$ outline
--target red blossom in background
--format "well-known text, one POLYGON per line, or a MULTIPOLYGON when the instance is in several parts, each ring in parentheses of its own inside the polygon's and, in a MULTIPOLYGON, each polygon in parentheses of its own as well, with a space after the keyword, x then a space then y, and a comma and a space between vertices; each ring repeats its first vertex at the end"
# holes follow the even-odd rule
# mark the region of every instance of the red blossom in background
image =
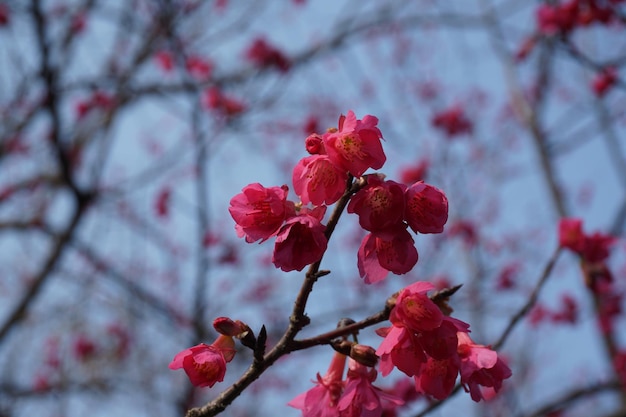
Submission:
POLYGON ((212 87, 205 90, 203 94, 202 101, 205 108, 215 111, 225 116, 230 117, 235 116, 243 112, 247 108, 243 102, 226 95, 217 87, 212 87))
POLYGON ((79 119, 83 118, 89 113, 95 110, 99 109, 104 111, 112 109, 115 104, 115 101, 113 97, 107 93, 100 91, 95 91, 88 99, 84 101, 80 101, 76 106, 76 112, 79 119))
POLYGON ((427 175, 430 162, 428 159, 422 159, 415 165, 407 166, 401 169, 400 174, 400 181, 406 185, 410 185, 420 181, 424 181, 427 175))
POLYGON ((204 80, 209 79, 211 75, 213 70, 213 64, 208 60, 196 55, 190 55, 185 61, 185 67, 189 74, 195 78, 199 80, 204 80))
POLYGON ((451 138, 465 134, 471 134, 473 130, 472 122, 466 116, 463 108, 459 105, 455 105, 447 109, 442 111, 434 115, 431 120, 431 124, 436 128, 441 130, 450 138, 451 138))
POLYGON ((295 215, 294 203, 287 201, 288 186, 266 188, 257 182, 243 188, 241 193, 233 197, 230 202, 229 211, 236 224, 235 228, 239 237, 245 236, 247 243, 254 242, 258 240, 264 241, 276 234, 286 219, 295 215))
POLYGON ((285 222, 284 226, 278 231, 272 261, 276 267, 286 272, 296 270, 301 271, 304 267, 321 259, 327 247, 328 241, 324 233, 326 227, 320 223, 325 211, 325 206, 321 206, 310 212, 301 211, 299 215, 292 217, 285 222))
POLYGON ((288 58, 279 49, 262 38, 256 38, 246 52, 246 58, 260 68, 269 68, 274 67, 283 72, 287 72, 290 68, 291 64, 288 58))
POLYGON ((325 149, 332 162, 356 177, 360 177, 368 168, 378 169, 382 167, 386 159, 381 143, 382 135, 377 126, 378 118, 367 114, 362 120, 357 119, 353 111, 348 111, 347 116, 341 116, 338 124, 340 129, 326 133, 323 137, 325 149))
POLYGON ((167 72, 171 72, 174 68, 174 59, 171 53, 168 51, 163 50, 156 53, 154 59, 157 64, 163 71, 167 72))
POLYGON ((169 208, 171 201, 171 190, 169 187, 165 187, 158 192, 154 205, 157 216, 161 218, 167 218, 169 214, 169 208))
POLYGON ((9 24, 10 18, 10 13, 7 5, 3 3, 0 3, 0 26, 4 26, 9 24))
POLYGON ((597 97, 602 97, 607 94, 610 90, 618 81, 617 72, 616 68, 612 67, 608 67, 596 74, 591 83, 592 90, 597 97))
POLYGON ((97 352, 97 347, 92 339, 84 335, 80 335, 74 340, 73 347, 73 352, 76 358, 80 361, 85 361, 94 356, 97 352))
POLYGON ((536 23, 539 32, 549 36, 559 34, 567 35, 577 27, 583 27, 595 23, 607 24, 616 18, 615 10, 609 6, 600 6, 596 0, 571 0, 558 4, 543 4, 538 7, 536 11, 536 23))
POLYGON ((563 218, 559 223, 558 229, 560 246, 568 249, 579 255, 585 262, 596 264, 605 261, 610 255, 609 249, 615 241, 615 237, 597 232, 591 235, 585 234, 582 230, 582 220, 574 218, 563 218))

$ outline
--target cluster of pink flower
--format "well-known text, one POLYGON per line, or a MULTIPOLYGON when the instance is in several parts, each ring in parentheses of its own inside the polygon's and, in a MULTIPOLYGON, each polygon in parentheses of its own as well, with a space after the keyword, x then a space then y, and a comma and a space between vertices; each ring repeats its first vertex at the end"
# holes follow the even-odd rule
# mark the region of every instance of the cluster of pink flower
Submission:
MULTIPOLYGON (((288 201, 288 187, 265 187, 258 183, 248 185, 230 201, 229 211, 235 222, 236 233, 250 243, 276 237, 272 263, 284 271, 302 270, 306 266, 320 261, 327 248, 329 235, 323 222, 327 206, 342 200, 339 208, 358 215, 360 226, 368 232, 358 250, 357 265, 365 284, 380 281, 390 272, 401 274, 409 272, 417 262, 418 256, 409 228, 416 233, 441 233, 448 218, 448 200, 442 191, 421 181, 409 186, 389 180, 378 174, 363 175, 367 170, 381 168, 386 160, 381 143, 382 137, 376 117, 367 115, 361 121, 350 111, 340 117, 338 126, 321 135, 314 133, 306 137, 305 146, 311 155, 300 160, 293 170, 292 181, 300 202, 288 201)), ((371 385, 379 373, 374 367, 380 358, 380 371, 384 377, 396 368, 415 380, 415 392, 439 399, 449 396, 460 373, 461 384, 476 402, 500 390, 503 380, 511 376, 510 368, 488 347, 475 344, 468 335, 469 325, 446 314, 426 295, 435 286, 425 282, 418 282, 405 288, 389 300, 391 326, 377 331, 384 339, 377 351, 365 345, 351 344, 347 379, 343 379, 347 355, 338 349, 325 376, 318 375, 316 386, 292 400, 289 405, 302 410, 304 417, 335 416, 350 417, 391 415, 407 396, 398 397, 371 385)), ((257 346, 245 337, 250 331, 245 324, 220 317, 213 323, 220 335, 213 345, 200 344, 177 354, 169 367, 173 369, 184 368, 194 386, 210 386, 223 379, 227 362, 233 358, 233 337, 242 338, 244 346, 257 346)))
POLYGON ((542 4, 537 10, 536 14, 537 24, 540 32, 547 35, 551 35, 559 33, 566 34, 575 28, 581 26, 587 26, 593 23, 597 23, 606 24, 619 18, 615 8, 617 4, 623 2, 623 0, 610 0, 605 4, 601 4, 596 0, 570 0, 564 3, 550 4, 542 4))
MULTIPOLYGON (((241 193, 231 199, 229 210, 235 222, 238 235, 245 238, 248 243, 276 236, 273 264, 284 271, 301 270, 306 266, 320 260, 327 247, 327 239, 322 222, 327 206, 337 202, 350 186, 349 177, 361 177, 368 168, 380 169, 386 160, 381 143, 382 135, 377 126, 378 118, 368 115, 359 121, 351 110, 346 116, 341 116, 338 129, 329 129, 324 135, 312 134, 305 141, 306 149, 312 155, 299 160, 293 171, 293 186, 302 203, 297 203, 287 200, 288 186, 266 188, 257 183, 246 186, 241 193)), ((413 238, 407 231, 409 227, 416 233, 441 233, 448 216, 448 203, 445 194, 433 186, 420 182, 407 186, 374 174, 363 177, 362 187, 353 195, 347 211, 358 214, 361 227, 369 232, 364 238, 358 252, 358 268, 366 283, 380 282, 390 271, 396 274, 404 274, 411 270, 418 260, 413 238)))
POLYGON ((459 136, 465 134, 471 134, 473 130, 473 125, 466 115, 464 110, 461 106, 457 104, 434 115, 431 120, 433 127, 440 129, 449 137, 459 136))
POLYGON ((376 370, 361 364, 353 359, 349 359, 348 371, 346 381, 343 376, 346 360, 346 356, 340 353, 335 353, 327 372, 323 378, 318 374, 315 386, 309 390, 299 395, 287 404, 301 410, 304 417, 338 416, 347 417, 372 416, 382 416, 383 412, 403 404, 402 399, 392 394, 388 393, 373 385, 377 375, 376 370))
POLYGON ((473 400, 478 401, 485 397, 478 385, 491 388, 496 392, 501 388, 502 380, 511 377, 511 372, 507 365, 499 358, 496 352, 485 346, 475 344, 468 335, 469 325, 457 319, 444 315, 436 304, 427 296, 427 292, 435 288, 431 283, 418 282, 407 287, 400 292, 390 316, 391 326, 377 331, 385 338, 376 352, 380 359, 380 369, 383 376, 387 375, 395 368, 414 378, 417 391, 439 399, 444 399, 450 395, 457 377, 460 371, 462 385, 470 393, 473 400))
MULTIPOLYGON (((474 401, 489 398, 501 388, 503 380, 511 376, 511 370, 490 347, 475 344, 469 336, 469 325, 461 321, 444 315, 436 304, 425 294, 435 287, 427 282, 417 282, 402 290, 397 296, 390 318, 392 325, 377 332, 385 338, 375 353, 380 359, 380 373, 386 377, 395 367, 414 379, 416 392, 441 400, 449 396, 460 373, 462 385, 474 401)), ((394 410, 405 403, 398 392, 386 392, 372 385, 378 375, 375 368, 362 365, 358 360, 350 359, 347 379, 343 380, 345 356, 336 352, 325 376, 317 375, 315 386, 291 401, 288 405, 302 410, 303 417, 337 416, 346 417, 395 415, 394 410)), ((360 352, 367 352, 368 346, 357 345, 360 352)))
POLYGON ((269 68, 274 67, 282 72, 286 72, 290 69, 291 63, 284 53, 279 49, 262 38, 256 38, 246 52, 246 58, 260 68, 269 68))
POLYGON ((608 266, 607 261, 610 255, 610 248, 616 241, 615 237, 597 232, 589 235, 582 232, 582 220, 575 218, 563 218, 559 224, 559 240, 560 246, 570 250, 579 256, 586 286, 593 294, 599 304, 599 320, 601 329, 606 332, 612 332, 615 318, 620 315, 623 295, 616 287, 612 273, 608 266))

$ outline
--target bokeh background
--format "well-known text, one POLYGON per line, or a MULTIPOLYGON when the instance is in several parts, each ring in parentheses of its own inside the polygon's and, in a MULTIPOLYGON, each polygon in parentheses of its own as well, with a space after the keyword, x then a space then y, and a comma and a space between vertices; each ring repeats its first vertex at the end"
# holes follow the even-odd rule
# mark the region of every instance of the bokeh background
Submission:
MULTIPOLYGON (((367 287, 359 277, 355 255, 363 234, 354 215, 343 216, 321 267, 333 272, 317 282, 306 311, 312 320, 302 338, 332 330, 342 316, 359 320, 382 308, 388 295, 419 279, 442 286, 464 284, 451 303, 457 317, 471 323, 473 337, 478 343, 493 344, 536 289, 538 298, 499 349, 515 373, 498 397, 477 406, 462 392, 428 415, 525 416, 617 416, 626 413, 626 396, 617 382, 616 354, 626 350, 622 312, 626 273, 624 232, 626 219, 626 85, 623 80, 626 57, 625 7, 622 1, 430 0, 394 1, 347 0, 207 1, 182 0, 0 0, 0 416, 182 416, 187 408, 205 403, 237 379, 252 360, 249 350, 241 348, 224 381, 211 389, 194 389, 183 373, 166 368, 177 351, 216 338, 211 321, 222 315, 244 321, 256 332, 265 324, 270 345, 283 333, 304 273, 282 273, 271 264, 272 242, 249 244, 237 238, 228 209, 229 199, 250 183, 290 186, 293 165, 306 154, 303 140, 312 132, 323 133, 349 110, 378 117, 388 163, 379 171, 399 183, 423 179, 447 192, 451 214, 444 234, 416 236, 420 260, 413 272, 367 287), (588 292, 575 254, 562 252, 544 285, 536 286, 558 244, 557 223, 563 217, 581 217, 586 232, 600 231, 617 237, 607 264, 614 277, 613 333, 598 327, 599 306, 588 292)), ((224 413, 230 416, 297 416, 301 413, 285 404, 310 386, 317 372, 324 373, 334 351, 325 345, 293 354, 274 365, 224 413)), ((403 410, 401 415, 416 416, 430 404, 422 397, 403 410)), ((381 339, 371 328, 359 340, 377 347, 381 339)), ((391 387, 401 374, 377 379, 379 387, 391 387)))

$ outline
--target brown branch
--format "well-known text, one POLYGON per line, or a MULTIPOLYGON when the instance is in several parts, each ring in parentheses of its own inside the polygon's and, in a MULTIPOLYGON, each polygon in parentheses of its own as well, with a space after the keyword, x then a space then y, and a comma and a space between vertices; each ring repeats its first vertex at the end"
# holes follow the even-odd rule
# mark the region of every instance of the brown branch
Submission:
MULTIPOLYGON (((293 351, 298 345, 294 344, 294 340, 299 331, 309 323, 309 319, 305 313, 308 298, 318 278, 329 273, 325 271, 320 271, 321 259, 309 267, 295 301, 288 328, 274 347, 260 360, 255 360, 238 381, 222 392, 216 399, 201 407, 190 409, 187 413, 187 417, 205 417, 214 416, 225 410, 249 385, 261 376, 263 372, 281 357, 293 351)), ((365 185, 365 180, 352 181, 352 177, 348 179, 346 191, 335 206, 326 227, 326 235, 329 240, 341 215, 352 195, 365 185)))

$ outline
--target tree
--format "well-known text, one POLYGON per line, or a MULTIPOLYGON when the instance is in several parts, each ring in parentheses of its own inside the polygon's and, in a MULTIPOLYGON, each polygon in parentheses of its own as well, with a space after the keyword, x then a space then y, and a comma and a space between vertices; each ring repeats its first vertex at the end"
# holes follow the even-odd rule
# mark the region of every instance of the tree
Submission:
MULTIPOLYGON (((495 398, 473 405, 475 415, 623 415, 626 411, 626 342, 620 332, 625 281, 626 163, 624 144, 624 3, 619 0, 574 0, 537 3, 504 0, 461 2, 292 2, 33 0, 0 2, 0 267, 0 414, 14 417, 34 412, 49 415, 182 415, 213 400, 277 345, 298 309, 297 352, 272 359, 256 381, 229 400, 227 415, 301 415, 285 404, 313 386, 310 381, 337 365, 337 352, 368 361, 384 339, 373 330, 388 326, 394 300, 427 295, 448 314, 470 324, 475 343, 492 346, 513 372, 495 398), (347 210, 334 227, 321 266, 307 258, 295 266, 292 256, 272 264, 273 240, 254 246, 237 237, 229 205, 250 184, 289 188, 288 199, 297 203, 307 186, 292 183, 294 165, 302 171, 321 160, 319 151, 302 163, 315 143, 342 129, 339 116, 352 117, 373 128, 366 115, 376 116, 386 159, 351 173, 349 187, 333 190, 347 210), (445 194, 449 209, 442 234, 411 234, 420 257, 415 267, 367 285, 359 276, 358 251, 373 225, 363 225, 355 194, 362 189, 388 180, 408 189, 421 180, 445 194), (223 381, 198 389, 181 373, 166 368, 179 351, 215 341, 228 360, 223 381), (417 282, 431 282, 439 292, 399 292, 417 282), (308 265, 311 292, 302 291, 308 265), (358 345, 347 335, 358 327, 358 345), (293 305, 299 293, 307 303, 293 305)), ((417 396, 414 382, 403 395, 407 405, 395 409, 400 415, 425 415, 437 408, 465 408, 474 402, 457 387, 450 396, 417 396)), ((396 369, 374 383, 398 394, 407 376, 396 369)), ((329 204, 328 212, 308 214, 328 228, 332 204, 309 194, 312 205, 329 204)), ((352 362, 353 388, 372 374, 352 362)))

